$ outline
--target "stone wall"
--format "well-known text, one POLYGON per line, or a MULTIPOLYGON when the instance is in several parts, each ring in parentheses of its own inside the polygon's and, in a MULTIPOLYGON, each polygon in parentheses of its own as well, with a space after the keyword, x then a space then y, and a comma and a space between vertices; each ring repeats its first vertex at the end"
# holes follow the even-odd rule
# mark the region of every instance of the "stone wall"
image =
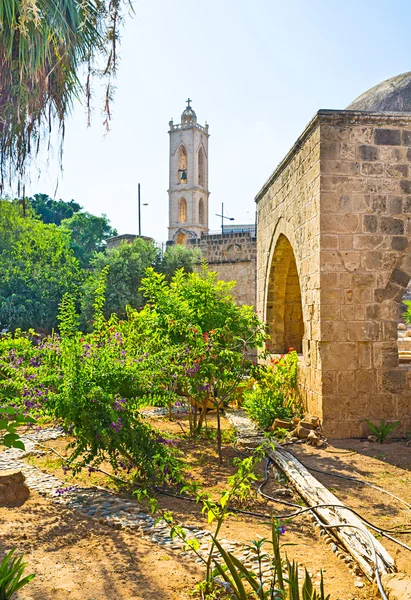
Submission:
POLYGON ((236 281, 236 286, 234 290, 234 295, 239 304, 256 305, 256 239, 248 232, 228 233, 230 234, 202 235, 199 239, 187 240, 187 248, 199 248, 210 269, 218 273, 218 278, 225 281, 236 281))
POLYGON ((289 262, 286 273, 284 267, 284 238, 288 241, 292 249, 300 282, 302 313, 304 328, 299 375, 300 387, 304 401, 309 410, 323 418, 321 397, 322 393, 321 373, 318 362, 320 334, 319 310, 320 304, 320 223, 319 212, 320 190, 320 132, 318 128, 307 135, 299 150, 279 167, 277 176, 264 187, 258 200, 257 242, 258 249, 257 260, 257 310, 260 318, 268 322, 270 333, 273 339, 272 352, 288 352, 287 341, 279 336, 285 328, 281 316, 285 317, 286 281, 289 270, 289 262), (270 318, 279 312, 275 305, 279 292, 283 303, 283 314, 277 319, 270 318))
POLYGON ((411 116, 395 114, 361 113, 350 111, 320 111, 257 197, 258 209, 257 307, 263 319, 272 316, 278 320, 278 311, 270 313, 276 272, 275 250, 280 236, 285 236, 293 248, 300 283, 304 326, 300 373, 300 385, 307 408, 323 419, 326 434, 335 437, 359 436, 367 431, 365 420, 400 419, 402 432, 411 430, 411 371, 407 365, 401 365, 398 358, 397 327, 401 310, 401 301, 411 276, 411 254, 408 249, 411 238, 411 116))

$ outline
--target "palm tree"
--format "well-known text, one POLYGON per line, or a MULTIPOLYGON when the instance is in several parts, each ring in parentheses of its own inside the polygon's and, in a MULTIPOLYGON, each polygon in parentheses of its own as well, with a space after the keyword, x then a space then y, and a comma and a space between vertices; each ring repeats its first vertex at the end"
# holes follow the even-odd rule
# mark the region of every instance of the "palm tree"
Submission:
POLYGON ((116 71, 116 49, 122 4, 128 0, 0 0, 0 189, 6 181, 23 181, 28 159, 38 152, 42 140, 50 137, 52 126, 56 125, 62 151, 65 120, 75 99, 84 99, 90 116, 90 105, 93 77, 106 77, 105 114, 107 127, 110 119, 111 77, 116 71), (101 69, 96 66, 97 62, 104 65, 101 69))

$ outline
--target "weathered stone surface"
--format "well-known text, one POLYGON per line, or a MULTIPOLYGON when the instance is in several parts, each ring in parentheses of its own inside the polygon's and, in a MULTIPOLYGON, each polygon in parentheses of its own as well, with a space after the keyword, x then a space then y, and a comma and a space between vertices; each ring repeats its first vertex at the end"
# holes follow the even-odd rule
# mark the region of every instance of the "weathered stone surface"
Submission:
POLYGON ((401 302, 411 276, 411 256, 408 251, 411 235, 411 146, 411 118, 409 114, 391 115, 337 111, 320 111, 291 151, 270 178, 256 198, 258 211, 257 304, 259 314, 267 323, 277 352, 286 352, 284 332, 293 322, 295 337, 302 336, 298 383, 307 411, 319 416, 327 437, 361 436, 365 419, 387 419, 402 420, 397 433, 411 430, 411 375, 399 364, 397 327, 401 312, 401 302), (288 298, 297 297, 298 288, 301 296, 301 311, 288 298), (289 280, 290 265, 296 265, 289 280), (280 251, 287 245, 288 252, 280 251))
POLYGON ((0 505, 10 505, 24 503, 29 497, 30 493, 28 488, 24 482, 25 478, 22 472, 17 470, 8 470, 4 471, 0 471, 0 505))
MULTIPOLYGON (((236 281, 236 286, 233 291, 234 296, 239 304, 256 305, 255 273, 256 269, 256 238, 250 232, 204 235, 200 238, 187 240, 187 247, 201 249, 202 257, 207 263, 210 269, 218 274, 218 279, 226 281, 236 281)), ((201 270, 201 264, 197 268, 201 270)))
POLYGON ((401 131, 393 129, 387 129, 381 128, 383 129, 376 129, 374 134, 375 144, 380 145, 401 145, 401 131))
POLYGON ((378 148, 374 146, 362 144, 358 147, 358 157, 360 160, 367 161, 373 161, 377 160, 378 156, 378 148))

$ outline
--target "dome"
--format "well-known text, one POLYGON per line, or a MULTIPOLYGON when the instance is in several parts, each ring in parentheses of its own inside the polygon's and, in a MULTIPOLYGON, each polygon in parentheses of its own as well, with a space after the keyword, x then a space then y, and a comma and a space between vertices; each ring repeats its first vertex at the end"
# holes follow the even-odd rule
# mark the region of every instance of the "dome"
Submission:
POLYGON ((353 101, 345 110, 377 112, 402 112, 411 113, 411 72, 407 72, 396 76, 382 82, 365 92, 353 101))
POLYGON ((191 106, 190 104, 192 99, 188 99, 187 102, 188 106, 187 107, 183 112, 181 116, 181 122, 183 126, 187 126, 196 123, 197 117, 195 112, 191 106))

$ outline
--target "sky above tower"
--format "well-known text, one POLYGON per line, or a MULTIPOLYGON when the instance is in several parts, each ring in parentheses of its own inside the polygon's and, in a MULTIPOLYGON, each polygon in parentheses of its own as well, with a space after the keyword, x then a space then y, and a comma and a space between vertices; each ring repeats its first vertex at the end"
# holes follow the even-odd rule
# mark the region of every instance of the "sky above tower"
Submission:
POLYGON ((393 6, 384 0, 335 2, 328 0, 292 0, 286 3, 279 0, 255 0, 251 3, 244 0, 207 1, 177 0, 138 0, 133 3, 135 15, 126 19, 120 51, 121 57, 116 85, 111 132, 105 135, 100 112, 102 87, 96 86, 94 103, 95 109, 92 126, 87 129, 85 108, 77 104, 67 124, 62 174, 55 160, 37 160, 33 166, 31 181, 26 190, 30 194, 41 192, 67 200, 74 199, 93 214, 106 213, 120 233, 137 233, 137 184, 141 183, 142 203, 142 233, 161 241, 167 240, 169 145, 168 124, 171 117, 177 124, 189 96, 201 126, 207 121, 210 127, 209 158, 210 229, 219 229, 220 219, 214 215, 220 212, 223 201, 226 214, 235 218, 236 223, 253 223, 255 212, 254 197, 319 108, 341 109, 370 87, 394 75, 411 70, 411 41, 409 35, 409 5, 400 0, 393 6))

